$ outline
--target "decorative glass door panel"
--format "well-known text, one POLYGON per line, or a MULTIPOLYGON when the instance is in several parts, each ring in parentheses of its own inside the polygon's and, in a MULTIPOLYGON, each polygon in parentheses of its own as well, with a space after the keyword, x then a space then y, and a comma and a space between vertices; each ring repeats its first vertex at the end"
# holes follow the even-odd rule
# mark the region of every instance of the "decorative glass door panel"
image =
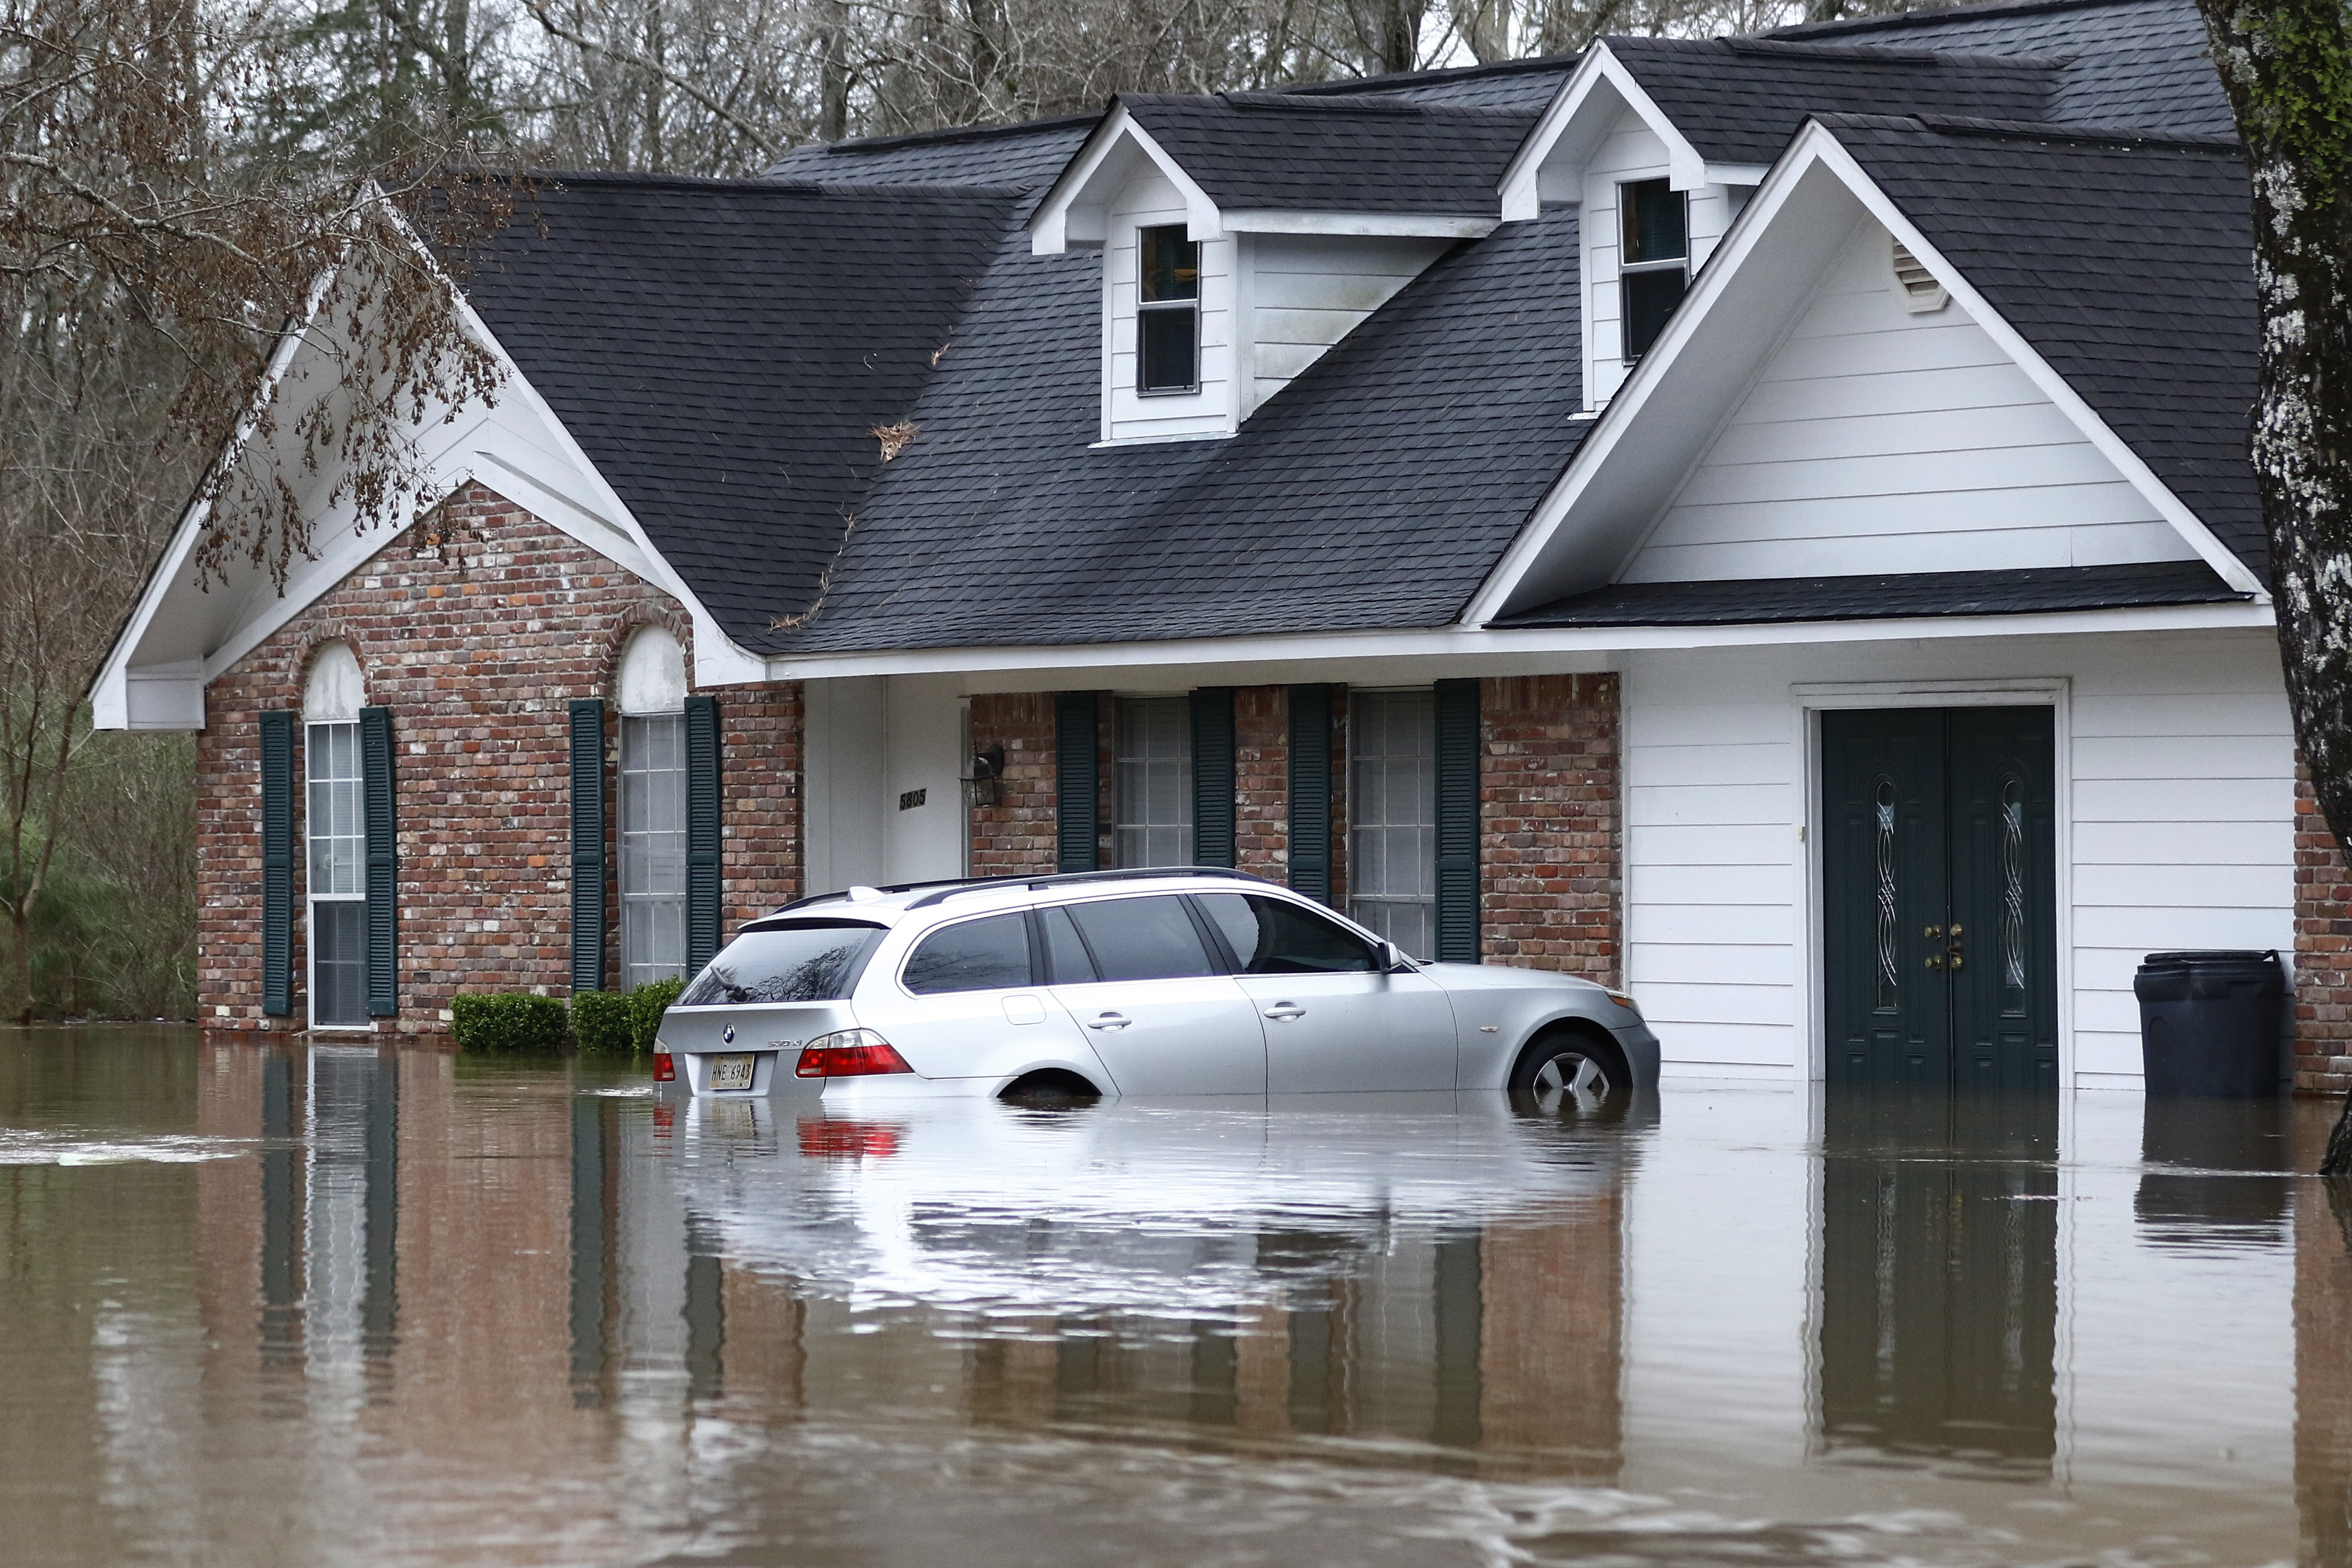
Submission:
POLYGON ((2051 710, 2034 707, 1830 712, 1822 716, 1823 773, 1822 854, 1829 1078, 1833 1081, 1911 1086, 2054 1087, 2056 1075, 2053 772, 2051 710))

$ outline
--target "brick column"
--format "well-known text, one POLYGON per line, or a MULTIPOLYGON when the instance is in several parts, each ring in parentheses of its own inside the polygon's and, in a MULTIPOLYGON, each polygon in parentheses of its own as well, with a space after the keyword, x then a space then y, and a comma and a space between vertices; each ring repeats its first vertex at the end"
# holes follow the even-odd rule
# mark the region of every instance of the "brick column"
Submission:
POLYGON ((1619 680, 1614 674, 1488 679, 1481 689, 1483 756, 1481 858, 1482 942, 1486 958, 1568 972, 1612 984, 1622 976, 1619 680))
POLYGON ((982 877, 1054 871, 1056 862, 1055 724, 1054 701, 1050 692, 976 695, 971 701, 971 743, 976 754, 1000 743, 1004 749, 1003 773, 998 782, 977 785, 970 820, 971 871, 982 877))
POLYGON ((722 796, 722 936, 731 936, 736 926, 803 895, 801 809, 803 689, 798 682, 717 689, 721 737, 720 774, 722 796))
POLYGON ((2298 763, 2294 825, 2294 1081, 2297 1091, 2342 1091, 2352 1087, 2352 879, 2336 839, 2326 827, 2303 767, 2298 763))
POLYGON ((1282 885, 1287 885, 1289 863, 1288 827, 1288 718, 1286 689, 1278 685, 1235 688, 1235 857, 1237 868, 1282 885))

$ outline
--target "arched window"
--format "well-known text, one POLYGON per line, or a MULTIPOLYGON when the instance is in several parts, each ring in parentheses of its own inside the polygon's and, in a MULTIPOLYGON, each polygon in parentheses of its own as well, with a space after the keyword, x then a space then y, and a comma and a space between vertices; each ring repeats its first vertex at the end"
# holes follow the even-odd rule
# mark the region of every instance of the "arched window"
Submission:
POLYGON ((687 694, 682 648, 667 630, 651 626, 635 633, 625 650, 619 668, 618 691, 621 717, 619 869, 622 907, 622 983, 625 988, 686 973, 687 769, 683 711, 687 694))
POLYGON ((324 644, 313 658, 304 697, 310 1014, 311 1026, 369 1026, 366 955, 366 835, 359 721, 364 695, 361 668, 348 644, 324 644))

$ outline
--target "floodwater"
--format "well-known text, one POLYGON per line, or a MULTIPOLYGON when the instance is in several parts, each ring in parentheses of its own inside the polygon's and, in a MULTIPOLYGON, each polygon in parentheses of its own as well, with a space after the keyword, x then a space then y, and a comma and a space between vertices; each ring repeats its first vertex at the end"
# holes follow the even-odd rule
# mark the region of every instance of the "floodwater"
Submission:
POLYGON ((11 1564, 2129 1564, 2352 1563, 2352 1216, 2307 1177, 2330 1107, 2170 1107, 2113 1092, 1995 1104, 1862 1104, 1756 1087, 1678 1087, 1614 1121, 1527 1120, 1481 1096, 1023 1110, 986 1104, 826 1118, 656 1098, 636 1075, 580 1065, 208 1040, 162 1026, 0 1033, 0 1560, 11 1564))

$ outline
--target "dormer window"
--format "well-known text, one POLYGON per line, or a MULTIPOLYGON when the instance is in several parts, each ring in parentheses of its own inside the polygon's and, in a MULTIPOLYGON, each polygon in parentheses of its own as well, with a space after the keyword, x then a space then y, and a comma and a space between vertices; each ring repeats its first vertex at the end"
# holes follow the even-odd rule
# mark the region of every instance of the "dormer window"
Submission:
POLYGON ((1665 179, 1649 179, 1619 185, 1622 234, 1622 265, 1623 359, 1630 363, 1640 358, 1656 340, 1688 286, 1689 239, 1686 198, 1665 179))
POLYGON ((1188 237, 1184 224, 1148 226, 1139 230, 1139 289, 1138 306, 1138 393, 1145 395, 1192 394, 1200 389, 1201 244, 1188 237))

